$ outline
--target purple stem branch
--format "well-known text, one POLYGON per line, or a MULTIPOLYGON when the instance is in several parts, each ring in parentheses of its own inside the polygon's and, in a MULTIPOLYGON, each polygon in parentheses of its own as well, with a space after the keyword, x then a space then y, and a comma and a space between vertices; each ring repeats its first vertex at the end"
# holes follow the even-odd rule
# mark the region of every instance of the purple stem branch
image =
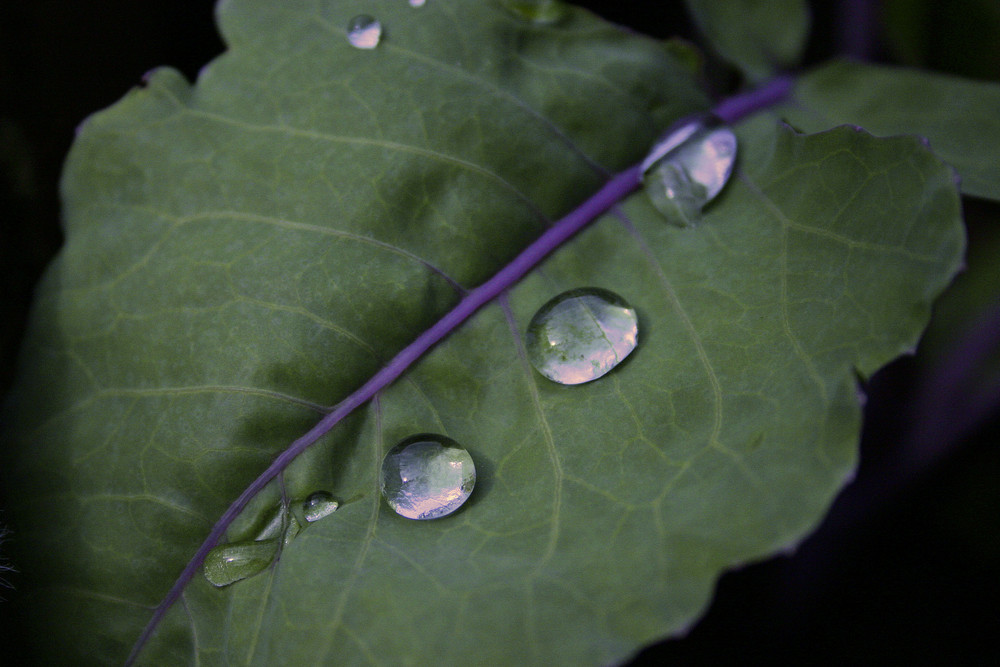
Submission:
MULTIPOLYGON (((125 664, 131 666, 170 608, 181 596, 187 584, 195 575, 209 553, 217 544, 231 524, 253 498, 287 467, 293 460, 357 408, 369 401, 381 390, 391 384, 425 353, 479 309, 516 283, 549 254, 614 205, 639 188, 641 181, 640 166, 633 165, 610 179, 599 191, 570 213, 558 221, 489 280, 468 293, 456 306, 399 353, 363 385, 331 410, 311 429, 278 455, 265 471, 254 480, 224 512, 159 605, 130 652, 125 664)), ((791 87, 791 79, 779 78, 753 91, 723 101, 712 112, 724 121, 730 123, 779 101, 787 95, 791 87)))

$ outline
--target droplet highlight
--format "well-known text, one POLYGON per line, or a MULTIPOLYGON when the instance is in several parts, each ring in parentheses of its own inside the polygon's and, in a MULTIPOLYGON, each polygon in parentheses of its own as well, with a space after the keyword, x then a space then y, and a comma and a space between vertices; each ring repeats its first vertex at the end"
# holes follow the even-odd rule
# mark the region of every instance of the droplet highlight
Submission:
POLYGON ((414 8, 419 8, 424 6, 426 2, 426 0, 409 0, 409 5, 414 8))
POLYGON ((355 47, 361 49, 373 49, 377 47, 381 39, 383 30, 382 25, 378 20, 371 16, 363 14, 352 18, 347 27, 347 37, 350 44, 355 47))
POLYGON ((520 19, 532 23, 542 25, 549 25, 557 23, 566 17, 568 13, 567 5, 559 0, 501 0, 502 6, 510 13, 520 19))
POLYGON ((644 190, 653 204, 668 220, 682 227, 693 226, 701 220, 703 207, 720 193, 731 175, 737 152, 736 135, 719 121, 708 117, 700 117, 685 122, 661 137, 642 163, 644 190))
POLYGON ((441 518, 457 510, 469 497, 475 485, 476 475, 474 463, 468 451, 452 439, 442 435, 424 433, 408 437, 388 451, 382 462, 380 482, 382 495, 393 510, 406 518, 422 520, 441 518))
POLYGON ((539 309, 530 322, 525 335, 525 346, 529 361, 540 374, 557 383, 571 385, 585 383, 602 377, 623 361, 637 347, 638 319, 636 311, 621 297, 613 292, 598 288, 581 288, 562 293, 549 301, 539 309))
POLYGON ((222 587, 258 574, 270 566, 278 552, 278 539, 232 543, 218 546, 211 550, 205 558, 203 569, 206 579, 216 587, 222 587))
POLYGON ((311 523, 319 520, 335 512, 339 507, 339 503, 333 499, 332 495, 324 491, 316 491, 308 496, 302 503, 302 509, 303 515, 306 521, 311 523))

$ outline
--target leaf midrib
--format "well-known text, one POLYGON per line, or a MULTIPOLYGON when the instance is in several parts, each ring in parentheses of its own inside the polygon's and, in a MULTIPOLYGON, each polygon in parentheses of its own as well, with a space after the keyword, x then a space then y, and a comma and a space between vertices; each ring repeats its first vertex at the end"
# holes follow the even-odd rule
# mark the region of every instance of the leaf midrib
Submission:
MULTIPOLYGON (((275 477, 281 474, 289 463, 326 433, 345 416, 377 395, 380 390, 393 382, 431 347, 483 306, 500 296, 553 251, 561 246, 587 224, 612 208, 641 185, 639 165, 635 165, 612 178, 594 195, 555 224, 550 226, 540 237, 488 280, 468 294, 461 302, 398 354, 366 383, 339 404, 314 427, 290 445, 227 509, 165 597, 130 652, 126 665, 132 665, 171 605, 183 595, 186 586, 201 565, 205 556, 251 499, 275 477)), ((756 95, 756 104, 741 109, 742 114, 748 114, 782 99, 787 92, 784 86, 767 86, 746 95, 756 95)), ((559 537, 556 528, 550 541, 551 545, 559 537)), ((712 440, 718 442, 717 429, 712 440)), ((730 123, 739 118, 730 118, 730 123)))

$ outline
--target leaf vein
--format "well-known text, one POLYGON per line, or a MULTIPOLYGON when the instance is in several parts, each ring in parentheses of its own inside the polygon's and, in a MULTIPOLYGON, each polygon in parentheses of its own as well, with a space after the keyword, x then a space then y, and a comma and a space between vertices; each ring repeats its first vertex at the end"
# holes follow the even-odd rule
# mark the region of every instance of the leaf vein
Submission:
POLYGON ((536 205, 532 200, 509 181, 495 172, 483 166, 462 158, 437 151, 401 142, 367 137, 356 137, 328 133, 289 126, 263 124, 235 118, 204 110, 185 107, 184 111, 193 116, 214 122, 235 127, 248 132, 274 133, 321 142, 345 144, 412 154, 457 167, 486 178, 511 193, 531 210, 535 218, 549 223, 549 218, 536 205))
POLYGON ((183 223, 194 222, 203 220, 226 219, 269 225, 283 229, 301 231, 350 240, 395 253, 420 264, 445 280, 458 292, 463 293, 467 290, 445 271, 431 262, 410 251, 390 243, 378 239, 333 228, 275 217, 228 210, 206 211, 177 219, 183 223))
MULTIPOLYGON (((380 492, 376 475, 375 487, 372 491, 373 497, 371 511, 367 522, 368 528, 358 550, 346 582, 341 589, 331 620, 327 625, 324 641, 320 647, 317 655, 328 657, 332 647, 332 643, 335 632, 338 628, 351 636, 351 632, 342 621, 347 602, 360 576, 363 564, 371 547, 375 540, 375 533, 381 507, 380 492)), ((380 462, 380 454, 384 445, 382 427, 382 409, 380 395, 376 394, 372 399, 373 410, 375 414, 375 442, 371 445, 374 469, 378 469, 380 462)), ((366 652, 374 664, 374 657, 366 652)))
POLYGON ((534 374, 528 362, 506 291, 496 298, 503 311, 517 350, 521 368, 524 374, 535 412, 543 435, 543 439, 553 470, 553 484, 552 517, 547 544, 534 572, 533 576, 537 576, 554 554, 559 536, 559 517, 561 512, 562 488, 564 473, 551 428, 545 415, 534 374))
POLYGON ((732 459, 742 473, 757 487, 761 486, 760 478, 747 464, 742 456, 725 445, 721 438, 724 411, 723 393, 721 383, 705 348, 701 336, 680 300, 660 262, 642 236, 619 206, 614 206, 614 213, 639 247, 657 278, 666 297, 668 303, 677 314, 692 343, 709 382, 713 399, 713 413, 711 431, 706 448, 716 450, 732 459))
POLYGON ((610 172, 592 158, 567 135, 562 129, 546 116, 513 93, 476 76, 464 69, 394 44, 389 49, 403 53, 416 60, 439 68, 450 74, 457 74, 461 77, 493 92, 499 97, 508 99, 529 115, 535 118, 554 136, 575 154, 586 162, 594 172, 606 177, 610 172))

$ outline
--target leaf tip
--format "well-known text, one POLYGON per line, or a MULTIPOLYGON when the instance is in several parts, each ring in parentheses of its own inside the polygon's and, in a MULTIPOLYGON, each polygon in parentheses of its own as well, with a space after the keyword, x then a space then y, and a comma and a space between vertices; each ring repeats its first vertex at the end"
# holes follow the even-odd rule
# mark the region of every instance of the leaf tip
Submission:
POLYGON ((790 558, 795 556, 798 550, 800 543, 799 541, 795 540, 781 547, 777 552, 778 555, 790 558))
POLYGON ((868 401, 868 395, 864 388, 860 384, 855 387, 855 394, 858 405, 863 408, 865 407, 868 401))

